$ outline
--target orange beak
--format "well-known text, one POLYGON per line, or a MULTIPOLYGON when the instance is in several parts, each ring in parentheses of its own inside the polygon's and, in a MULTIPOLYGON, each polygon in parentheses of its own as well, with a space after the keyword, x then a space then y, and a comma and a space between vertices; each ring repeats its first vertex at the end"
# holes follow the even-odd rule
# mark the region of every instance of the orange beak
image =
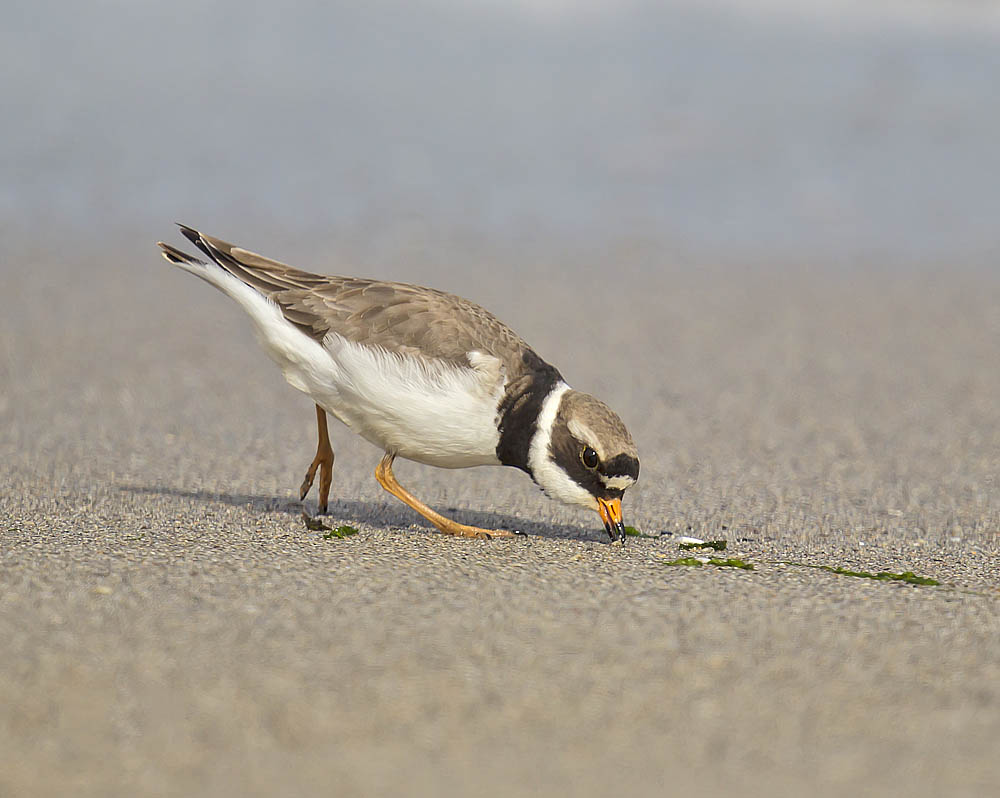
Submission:
POLYGON ((621 500, 618 498, 608 500, 601 498, 597 498, 598 510, 607 531, 612 541, 619 540, 624 541, 625 537, 625 530, 621 507, 621 500))

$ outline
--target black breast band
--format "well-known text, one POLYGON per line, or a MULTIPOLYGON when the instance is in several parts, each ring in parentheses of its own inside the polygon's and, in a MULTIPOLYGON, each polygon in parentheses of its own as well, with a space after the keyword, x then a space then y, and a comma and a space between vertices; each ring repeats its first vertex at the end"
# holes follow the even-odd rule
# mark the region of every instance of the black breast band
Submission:
POLYGON ((498 408, 497 423, 499 438, 496 450, 497 456, 501 463, 518 468, 530 474, 529 457, 530 445, 536 431, 536 422, 545 400, 562 378, 558 370, 544 361, 529 349, 524 355, 524 361, 529 370, 525 374, 511 382, 498 408))

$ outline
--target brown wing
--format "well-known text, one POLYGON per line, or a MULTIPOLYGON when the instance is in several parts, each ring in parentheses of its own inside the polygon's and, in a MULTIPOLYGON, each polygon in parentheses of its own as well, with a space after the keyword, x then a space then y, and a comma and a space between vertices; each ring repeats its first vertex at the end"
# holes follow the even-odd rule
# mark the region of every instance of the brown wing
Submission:
POLYGON ((438 358, 468 366, 467 352, 480 351, 500 358, 507 370, 509 380, 536 368, 541 361, 518 335, 482 307, 460 297, 437 290, 406 284, 351 277, 323 276, 300 270, 182 226, 182 232, 197 246, 222 267, 278 304, 287 319, 319 342, 331 331, 357 343, 379 346, 393 352, 438 358))

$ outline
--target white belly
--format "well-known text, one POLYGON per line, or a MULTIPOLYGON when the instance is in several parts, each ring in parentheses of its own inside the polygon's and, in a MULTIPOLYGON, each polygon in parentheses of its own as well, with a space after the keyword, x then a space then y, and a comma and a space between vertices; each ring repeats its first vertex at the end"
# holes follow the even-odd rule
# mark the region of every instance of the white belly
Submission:
POLYGON ((321 345, 286 320, 278 306, 216 265, 197 263, 186 268, 232 296, 251 315, 261 346, 281 368, 286 380, 367 440, 402 457, 435 466, 451 468, 499 464, 495 450, 500 436, 496 427, 496 411, 506 378, 498 358, 471 351, 468 367, 395 354, 353 343, 331 332, 321 345))
POLYGON ((396 354, 357 344, 331 333, 324 342, 330 365, 329 378, 307 386, 306 392, 353 430, 371 442, 402 457, 426 464, 449 468, 499 464, 496 454, 499 435, 496 425, 496 409, 504 385, 498 359, 473 353, 471 359, 477 364, 464 367, 396 354))

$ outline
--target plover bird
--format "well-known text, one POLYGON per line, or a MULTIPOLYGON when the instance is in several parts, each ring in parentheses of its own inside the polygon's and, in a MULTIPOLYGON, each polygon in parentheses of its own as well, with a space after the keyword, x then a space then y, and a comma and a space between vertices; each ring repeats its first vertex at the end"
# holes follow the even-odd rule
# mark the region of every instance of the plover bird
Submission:
POLYGON ((624 540, 621 498, 637 480, 639 468, 636 446, 621 419, 597 398, 570 388, 557 369, 543 360, 512 330, 480 306, 452 294, 413 285, 345 276, 324 276, 298 270, 180 224, 181 232, 209 258, 206 262, 158 241, 165 259, 211 284, 238 302, 253 321, 260 344, 281 369, 286 380, 316 402, 318 449, 299 490, 304 500, 319 470, 319 509, 326 513, 334 459, 326 422, 327 412, 385 452, 374 474, 382 487, 432 522, 441 532, 468 537, 508 536, 512 532, 463 525, 436 512, 401 486, 391 468, 396 456, 445 469, 501 464, 525 470, 549 497, 598 511, 611 540, 624 540))

